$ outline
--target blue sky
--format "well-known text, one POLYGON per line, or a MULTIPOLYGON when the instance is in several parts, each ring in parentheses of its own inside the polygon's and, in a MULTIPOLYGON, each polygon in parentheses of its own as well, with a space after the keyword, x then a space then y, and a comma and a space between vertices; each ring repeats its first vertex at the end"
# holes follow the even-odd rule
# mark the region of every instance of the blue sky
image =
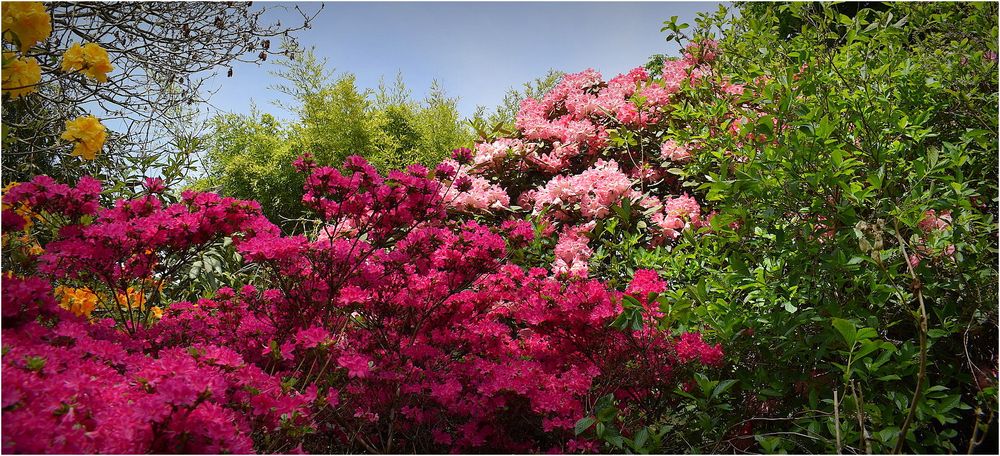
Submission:
MULTIPOLYGON (((542 3, 502 2, 383 3, 328 2, 311 27, 297 35, 303 47, 314 47, 318 57, 328 59, 328 65, 337 71, 354 73, 361 87, 376 88, 381 75, 391 82, 400 70, 406 84, 415 97, 422 98, 433 79, 438 79, 449 95, 459 97, 459 112, 468 117, 479 104, 491 109, 500 102, 506 90, 542 75, 550 68, 574 73, 592 66, 608 78, 645 63, 650 55, 658 53, 675 54, 677 45, 666 43, 660 30, 663 21, 676 14, 682 22, 692 23, 697 11, 716 11, 718 2, 554 2, 542 3)), ((261 110, 287 118, 288 114, 272 104, 280 95, 266 88, 276 81, 267 72, 276 69, 271 62, 238 65, 232 78, 219 77, 213 82, 220 88, 209 101, 221 111, 248 113, 252 102, 261 110)), ((297 13, 275 8, 264 17, 287 24, 299 17, 297 13)), ((319 4, 301 3, 302 10, 315 12, 319 4)), ((260 2, 254 5, 287 6, 292 4, 260 2)))

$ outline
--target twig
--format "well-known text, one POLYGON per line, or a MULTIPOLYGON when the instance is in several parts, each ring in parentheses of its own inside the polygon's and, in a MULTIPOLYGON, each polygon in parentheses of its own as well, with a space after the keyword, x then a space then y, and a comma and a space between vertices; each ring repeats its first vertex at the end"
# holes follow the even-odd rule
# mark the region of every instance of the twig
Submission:
POLYGON ((838 392, 835 387, 833 392, 834 398, 834 404, 835 432, 835 436, 836 454, 842 454, 842 449, 839 416, 839 405, 838 392))
POLYGON ((918 326, 919 332, 920 353, 919 368, 916 387, 909 411, 901 427, 897 443, 893 451, 894 454, 900 454, 909 428, 915 415, 917 404, 920 398, 922 389, 926 374, 927 346, 927 315, 920 283, 908 258, 905 245, 905 240, 900 236, 898 218, 894 222, 895 233, 903 255, 903 259, 913 280, 911 286, 916 293, 919 305, 919 322, 918 326))
POLYGON ((870 443, 870 435, 864 425, 863 406, 863 393, 860 399, 854 381, 852 378, 850 385, 851 391, 855 401, 856 407, 856 413, 861 433, 863 447, 866 454, 872 454, 870 443))

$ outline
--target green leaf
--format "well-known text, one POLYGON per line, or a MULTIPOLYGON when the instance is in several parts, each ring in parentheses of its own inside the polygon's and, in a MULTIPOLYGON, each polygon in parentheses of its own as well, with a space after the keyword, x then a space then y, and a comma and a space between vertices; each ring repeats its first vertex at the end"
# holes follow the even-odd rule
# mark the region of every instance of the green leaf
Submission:
POLYGON ((730 389, 737 383, 737 380, 729 379, 731 380, 725 380, 721 382, 716 386, 711 395, 711 398, 716 398, 728 391, 730 389))
POLYGON ((575 435, 580 435, 588 429, 597 421, 595 417, 589 416, 579 420, 576 424, 574 428, 575 435))
POLYGON ((637 450, 643 447, 649 437, 648 428, 644 427, 636 433, 633 442, 633 447, 637 450))
POLYGON ((834 317, 832 324, 836 330, 840 333, 849 347, 853 346, 857 339, 857 330, 855 324, 851 321, 834 317))

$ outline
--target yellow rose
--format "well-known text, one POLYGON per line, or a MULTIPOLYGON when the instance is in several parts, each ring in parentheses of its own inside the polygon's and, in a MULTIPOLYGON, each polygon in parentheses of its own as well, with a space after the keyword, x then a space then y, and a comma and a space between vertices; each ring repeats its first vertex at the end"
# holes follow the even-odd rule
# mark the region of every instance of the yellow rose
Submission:
POLYGON ((70 72, 79 70, 88 77, 99 82, 107 82, 107 73, 114 69, 110 62, 107 51, 99 45, 94 43, 88 43, 82 46, 78 43, 74 43, 63 55, 62 68, 63 72, 70 72))
POLYGON ((2 90, 4 94, 9 94, 12 100, 33 92, 37 89, 37 85, 41 80, 41 69, 35 58, 18 58, 12 53, 8 52, 3 54, 3 58, 4 64, 2 70, 2 90))
POLYGON ((50 36, 52 30, 50 17, 41 2, 2 2, 2 33, 4 38, 12 41, 16 38, 22 52, 27 50, 37 43, 44 40, 50 36))
POLYGON ((66 130, 61 136, 62 139, 75 142, 76 144, 71 154, 73 156, 79 156, 86 160, 92 160, 96 158, 96 154, 101 150, 106 139, 106 129, 95 116, 87 115, 71 120, 65 122, 66 130))

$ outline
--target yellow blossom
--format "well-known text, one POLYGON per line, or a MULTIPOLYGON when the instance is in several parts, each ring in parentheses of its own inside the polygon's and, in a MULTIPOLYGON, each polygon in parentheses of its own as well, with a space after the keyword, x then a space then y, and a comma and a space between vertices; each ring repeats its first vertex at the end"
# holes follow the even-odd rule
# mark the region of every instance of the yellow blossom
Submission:
POLYGON ((17 57, 11 52, 3 53, 2 86, 2 90, 4 94, 9 94, 12 99, 16 99, 22 96, 32 93, 37 89, 37 85, 41 80, 41 69, 36 59, 28 57, 24 58, 17 57))
MULTIPOLYGON (((6 195, 7 192, 21 184, 21 182, 11 181, 0 190, 0 195, 6 195)), ((5 210, 10 209, 10 205, 2 202, 2 209, 5 210)))
POLYGON ((63 55, 62 68, 63 72, 70 72, 79 70, 88 77, 99 82, 107 82, 107 73, 114 69, 110 62, 107 51, 99 45, 94 43, 88 43, 82 46, 78 43, 74 43, 63 55))
POLYGON ((151 311, 153 316, 157 319, 161 319, 163 314, 163 309, 158 306, 154 306, 150 308, 150 312, 151 311))
POLYGON ((27 50, 37 43, 44 40, 50 36, 52 29, 50 16, 41 2, 2 2, 2 30, 3 38, 12 41, 16 38, 22 52, 27 50))
POLYGON ((80 156, 86 160, 92 160, 96 158, 96 155, 102 148, 106 138, 106 130, 96 117, 90 115, 82 116, 66 122, 66 131, 62 134, 61 138, 68 141, 72 141, 76 143, 75 147, 71 154, 73 156, 80 156))
POLYGON ((86 288, 74 288, 62 286, 58 286, 54 291, 56 296, 60 298, 60 307, 68 310, 79 316, 89 317, 97 305, 97 295, 86 288))

